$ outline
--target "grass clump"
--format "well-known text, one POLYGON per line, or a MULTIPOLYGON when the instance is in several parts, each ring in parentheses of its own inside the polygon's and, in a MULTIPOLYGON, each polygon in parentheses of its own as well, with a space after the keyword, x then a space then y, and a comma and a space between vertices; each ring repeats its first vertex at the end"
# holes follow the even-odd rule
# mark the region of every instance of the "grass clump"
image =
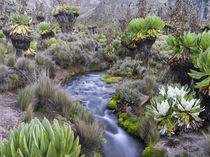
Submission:
POLYGON ((29 86, 27 86, 19 91, 18 98, 18 104, 21 110, 25 110, 29 107, 30 103, 34 108, 35 104, 36 106, 37 104, 36 89, 35 86, 27 85, 29 86))
POLYGON ((29 59, 27 58, 21 57, 23 58, 18 58, 18 59, 15 64, 15 68, 19 69, 20 70, 29 71, 27 72, 33 73, 35 70, 35 63, 29 59))
POLYGON ((7 60, 7 66, 12 67, 14 67, 16 58, 15 55, 11 55, 13 56, 9 56, 7 60))
POLYGON ((20 107, 22 110, 26 110, 29 106, 30 103, 32 105, 31 109, 36 111, 39 110, 41 108, 47 108, 54 109, 62 113, 62 115, 66 117, 70 115, 72 112, 73 105, 72 101, 67 92, 67 91, 60 87, 53 84, 51 80, 49 78, 42 74, 39 79, 38 83, 32 86, 27 86, 23 89, 19 91, 18 98, 18 103, 20 107))
POLYGON ((4 65, 0 65, 0 82, 1 84, 8 75, 8 68, 4 65))
POLYGON ((101 80, 106 82, 109 83, 116 83, 122 80, 124 78, 120 77, 117 77, 109 75, 107 75, 103 77, 102 76, 101 80))
POLYGON ((84 153, 91 156, 92 155, 96 152, 98 152, 100 148, 100 145, 102 141, 104 131, 100 123, 96 120, 89 114, 87 113, 83 113, 85 114, 80 114, 80 116, 76 123, 77 131, 80 138, 80 142, 83 148, 84 153))

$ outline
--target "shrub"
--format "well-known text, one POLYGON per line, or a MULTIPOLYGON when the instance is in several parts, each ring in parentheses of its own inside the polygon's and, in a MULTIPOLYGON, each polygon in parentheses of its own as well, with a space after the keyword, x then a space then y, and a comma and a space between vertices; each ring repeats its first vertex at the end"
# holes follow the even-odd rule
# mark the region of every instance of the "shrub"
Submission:
POLYGON ((82 111, 84 112, 79 113, 78 118, 76 122, 76 126, 78 134, 80 138, 80 142, 82 146, 83 150, 85 154, 91 154, 95 152, 98 152, 100 148, 100 145, 102 141, 104 131, 99 121, 95 120, 91 115, 83 110, 82 111))
POLYGON ((42 124, 38 119, 34 119, 28 124, 22 123, 17 131, 16 129, 15 129, 11 131, 10 132, 8 136, 8 141, 5 142, 0 144, 0 156, 5 156, 9 157, 18 156, 22 156, 26 157, 37 156, 41 157, 66 156, 78 157, 80 153, 81 146, 79 144, 79 138, 74 139, 74 134, 70 127, 64 124, 63 127, 60 127, 58 121, 54 119, 54 122, 52 126, 49 121, 45 118, 42 122, 42 124))
POLYGON ((27 72, 33 73, 35 70, 35 63, 29 59, 27 58, 21 57, 23 58, 18 58, 18 59, 15 64, 15 68, 19 69, 20 70, 29 71, 27 72))
POLYGON ((32 105, 32 108, 30 109, 34 110, 34 109, 37 104, 36 90, 36 86, 29 85, 19 91, 18 96, 18 104, 21 110, 25 110, 30 106, 28 105, 32 105))
POLYGON ((152 146, 149 146, 148 148, 147 146, 143 153, 143 157, 167 157, 167 150, 164 148, 159 149, 152 146))
POLYGON ((183 87, 179 84, 174 84, 160 88, 159 95, 151 100, 151 106, 148 106, 149 111, 154 115, 154 119, 158 122, 158 128, 161 135, 170 136, 176 132, 177 131, 190 131, 198 129, 201 125, 201 119, 198 117, 200 112, 204 111, 203 110, 200 106, 200 101, 199 99, 195 99, 193 98, 195 94, 196 93, 190 93, 190 90, 186 87, 188 86, 183 87))
POLYGON ((102 76, 101 80, 106 82, 109 83, 116 83, 122 80, 124 78, 120 77, 116 77, 109 75, 107 75, 103 77, 102 76))
POLYGON ((4 65, 0 65, 0 82, 1 84, 8 75, 8 68, 4 65))
POLYGON ((156 84, 152 77, 150 75, 150 78, 144 77, 146 78, 142 80, 128 81, 124 83, 117 88, 117 92, 119 95, 120 99, 124 100, 130 103, 136 103, 141 102, 144 98, 145 100, 145 95, 153 95, 155 91, 156 84))

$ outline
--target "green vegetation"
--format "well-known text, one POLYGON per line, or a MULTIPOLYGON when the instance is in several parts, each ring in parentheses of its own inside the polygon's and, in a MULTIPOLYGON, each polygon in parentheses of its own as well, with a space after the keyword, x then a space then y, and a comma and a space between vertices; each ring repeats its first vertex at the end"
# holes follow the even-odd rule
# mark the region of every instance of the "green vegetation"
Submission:
POLYGON ((0 65, 0 82, 1 84, 8 75, 8 68, 4 65, 0 65))
POLYGON ((190 90, 185 85, 184 87, 179 84, 172 84, 169 86, 165 86, 161 88, 160 89, 159 94, 160 95, 155 97, 150 100, 151 104, 151 106, 147 106, 148 109, 154 117, 154 118, 158 123, 158 128, 161 135, 168 136, 174 135, 176 131, 179 131, 179 128, 183 128, 181 130, 185 131, 192 130, 196 130, 201 124, 201 120, 198 116, 203 110, 200 105, 200 101, 199 99, 195 99, 193 98, 195 94, 194 92, 190 93, 190 90))
POLYGON ((195 88, 204 88, 204 93, 207 94, 209 93, 210 85, 210 49, 207 49, 204 53, 200 53, 199 57, 197 58, 195 58, 194 65, 197 69, 200 69, 198 70, 200 71, 192 70, 191 71, 189 74, 191 77, 197 80, 200 80, 200 82, 197 82, 195 88))
POLYGON ((102 35, 98 36, 98 39, 101 44, 105 44, 107 41, 107 39, 105 35, 102 35))
POLYGON ((117 77, 109 75, 107 75, 103 77, 102 76, 101 80, 106 82, 109 83, 116 83, 122 80, 124 78, 120 77, 117 77))
POLYGON ((44 15, 45 15, 43 11, 39 11, 35 14, 37 15, 35 16, 44 17, 44 15))
POLYGON ((32 73, 35 71, 35 65, 34 61, 31 60, 27 58, 21 57, 20 59, 19 57, 15 64, 15 68, 19 69, 20 70, 24 70, 29 72, 32 73))
POLYGON ((167 150, 164 148, 158 149, 160 148, 156 148, 152 146, 148 146, 148 148, 147 146, 143 153, 143 157, 166 157, 167 155, 167 150))
POLYGON ((45 34, 51 31, 52 31, 50 24, 46 22, 41 22, 38 26, 38 30, 41 34, 45 34))
POLYGON ((54 107, 57 111, 61 112, 63 116, 67 117, 68 116, 72 113, 73 104, 71 99, 68 94, 67 91, 60 87, 53 84, 49 78, 43 75, 41 76, 40 77, 38 83, 37 83, 34 85, 30 85, 25 88, 24 88, 19 91, 18 100, 18 105, 19 105, 21 109, 26 110, 30 104, 32 105, 32 109, 35 111, 36 111, 40 108, 45 107, 49 103, 51 107, 54 107))
POLYGON ((160 34, 160 32, 164 27, 164 23, 159 17, 155 16, 148 16, 144 19, 140 18, 134 19, 130 22, 128 26, 128 30, 122 37, 122 44, 129 47, 134 48, 137 46, 135 45, 143 42, 143 41, 147 39, 149 40, 153 40, 157 38, 160 34))
POLYGON ((116 110, 118 106, 117 105, 117 101, 119 100, 119 96, 118 95, 114 95, 112 99, 108 104, 108 108, 114 110, 115 108, 116 110))
POLYGON ((100 144, 101 144, 104 132, 103 128, 100 123, 100 122, 94 119, 90 114, 82 112, 83 113, 79 113, 79 117, 76 123, 77 132, 80 138, 80 142, 82 146, 83 150, 83 151, 85 154, 89 154, 90 156, 94 154, 100 150, 100 144))
POLYGON ((119 115, 119 117, 118 122, 121 127, 125 128, 128 132, 129 133, 138 137, 139 136, 140 128, 140 119, 137 117, 128 115, 127 113, 123 113, 119 115))
POLYGON ((6 37, 2 31, 0 31, 0 40, 2 40, 6 37))
POLYGON ((19 14, 14 14, 10 16, 10 20, 14 23, 13 24, 23 25, 27 25, 31 23, 32 22, 32 18, 30 16, 19 14))
POLYGON ((32 120, 29 124, 22 123, 19 128, 18 130, 14 129, 10 132, 8 136, 8 140, 4 143, 0 143, 0 156, 13 157, 22 157, 20 156, 29 157, 35 156, 44 157, 48 157, 67 156, 78 157, 80 153, 81 146, 79 144, 79 137, 75 138, 74 136, 74 132, 72 130, 70 126, 66 126, 65 123, 61 128, 57 120, 54 120, 54 122, 52 126, 49 121, 45 118, 42 122, 42 123, 37 119, 32 120))

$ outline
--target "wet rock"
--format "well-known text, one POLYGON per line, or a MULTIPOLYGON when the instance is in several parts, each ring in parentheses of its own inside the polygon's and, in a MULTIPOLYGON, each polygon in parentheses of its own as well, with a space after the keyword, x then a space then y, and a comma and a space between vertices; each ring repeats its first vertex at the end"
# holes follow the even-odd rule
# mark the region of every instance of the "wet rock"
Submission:
POLYGON ((192 155, 197 156, 199 156, 198 152, 205 154, 203 155, 208 155, 207 149, 208 151, 208 144, 206 138, 202 135, 200 135, 195 133, 191 133, 185 134, 187 133, 179 135, 180 136, 162 138, 156 145, 156 147, 160 148, 163 147, 168 151, 170 157, 174 157, 182 153, 187 151, 188 152, 192 155))

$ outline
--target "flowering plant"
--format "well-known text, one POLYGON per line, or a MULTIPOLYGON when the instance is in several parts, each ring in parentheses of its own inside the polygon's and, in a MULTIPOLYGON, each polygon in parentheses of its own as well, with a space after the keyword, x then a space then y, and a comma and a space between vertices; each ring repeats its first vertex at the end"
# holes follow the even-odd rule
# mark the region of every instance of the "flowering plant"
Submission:
POLYGON ((204 111, 202 110, 204 109, 200 107, 200 100, 194 98, 195 93, 190 91, 187 86, 182 86, 179 84, 174 84, 167 86, 163 86, 159 89, 159 93, 160 95, 151 99, 151 106, 148 106, 149 111, 153 114, 154 118, 158 123, 158 127, 160 131, 159 131, 161 135, 169 136, 173 135, 177 131, 186 131, 195 130, 199 127, 200 127, 202 120, 198 117, 200 112, 204 111))

